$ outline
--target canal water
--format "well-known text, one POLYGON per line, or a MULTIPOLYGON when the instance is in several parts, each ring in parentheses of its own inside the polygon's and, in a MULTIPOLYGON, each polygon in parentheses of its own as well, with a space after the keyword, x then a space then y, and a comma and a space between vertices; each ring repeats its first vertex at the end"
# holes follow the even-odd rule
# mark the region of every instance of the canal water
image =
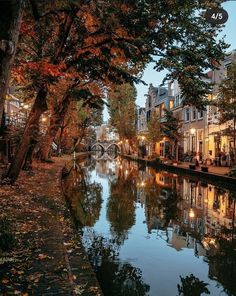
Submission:
POLYGON ((202 295, 236 295, 236 261, 235 244, 236 234, 234 229, 235 223, 235 200, 236 194, 232 191, 205 182, 201 182, 191 177, 185 177, 165 171, 157 171, 134 162, 119 158, 105 157, 100 159, 90 156, 74 163, 69 175, 64 181, 63 188, 71 207, 73 217, 80 233, 90 261, 96 273, 105 296, 168 296, 183 295, 187 296, 202 295))

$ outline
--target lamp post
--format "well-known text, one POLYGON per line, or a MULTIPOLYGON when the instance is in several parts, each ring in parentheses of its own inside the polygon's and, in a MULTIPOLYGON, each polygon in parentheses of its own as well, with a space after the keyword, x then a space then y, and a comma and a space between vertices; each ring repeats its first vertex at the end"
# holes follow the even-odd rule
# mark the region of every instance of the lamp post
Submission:
POLYGON ((195 150, 194 152, 195 148, 195 137, 196 129, 195 128, 191 128, 190 131, 191 136, 192 134, 192 154, 194 154, 195 150))

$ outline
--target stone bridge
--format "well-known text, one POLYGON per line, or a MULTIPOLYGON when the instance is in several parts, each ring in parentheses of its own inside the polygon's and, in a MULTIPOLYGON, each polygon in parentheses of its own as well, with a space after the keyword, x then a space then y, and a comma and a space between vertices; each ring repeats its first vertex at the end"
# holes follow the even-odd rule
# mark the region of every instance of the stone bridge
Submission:
POLYGON ((116 149, 119 153, 121 149, 120 148, 119 144, 115 142, 98 142, 94 143, 91 147, 91 150, 94 151, 98 150, 102 150, 103 153, 111 151, 115 149, 115 151, 116 149))

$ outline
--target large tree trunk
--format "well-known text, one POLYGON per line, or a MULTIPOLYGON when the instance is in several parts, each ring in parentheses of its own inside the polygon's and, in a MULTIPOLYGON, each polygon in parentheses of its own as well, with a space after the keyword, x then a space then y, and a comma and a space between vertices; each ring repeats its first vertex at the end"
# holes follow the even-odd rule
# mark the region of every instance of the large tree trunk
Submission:
POLYGON ((9 85, 10 72, 12 67, 15 55, 17 43, 18 43, 19 31, 21 22, 23 6, 24 0, 1 0, 0 3, 0 121, 1 123, 4 108, 5 98, 9 85))
POLYGON ((70 97, 68 92, 66 92, 59 106, 56 106, 50 119, 50 124, 45 135, 41 141, 40 143, 38 156, 40 160, 44 161, 48 159, 49 159, 49 155, 52 145, 53 141, 55 138, 59 129, 60 129, 62 125, 70 103, 70 97))
POLYGON ((35 138, 35 132, 37 135, 38 131, 39 121, 40 117, 47 109, 46 98, 47 94, 47 90, 43 89, 39 90, 37 95, 33 106, 28 119, 27 122, 21 142, 17 152, 9 168, 6 175, 3 177, 6 179, 12 184, 15 182, 18 177, 28 151, 33 139, 35 138))

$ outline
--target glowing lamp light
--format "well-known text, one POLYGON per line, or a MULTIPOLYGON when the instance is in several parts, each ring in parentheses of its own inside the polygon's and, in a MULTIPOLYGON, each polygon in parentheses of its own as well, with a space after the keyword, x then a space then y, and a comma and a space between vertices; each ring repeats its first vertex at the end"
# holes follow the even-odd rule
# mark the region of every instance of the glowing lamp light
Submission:
POLYGON ((189 216, 190 218, 194 218, 195 216, 195 214, 192 208, 191 208, 189 212, 189 216))
POLYGON ((146 184, 142 181, 140 185, 142 187, 146 186, 144 185, 146 184))
POLYGON ((145 136, 142 136, 141 139, 144 140, 145 140, 145 136))
POLYGON ((24 104, 23 107, 25 109, 29 109, 29 105, 28 104, 24 104))
POLYGON ((190 131, 191 134, 194 135, 196 131, 196 129, 195 128, 191 128, 190 131))
POLYGON ((42 119, 42 122, 46 122, 47 120, 46 116, 45 118, 44 116, 42 119))

